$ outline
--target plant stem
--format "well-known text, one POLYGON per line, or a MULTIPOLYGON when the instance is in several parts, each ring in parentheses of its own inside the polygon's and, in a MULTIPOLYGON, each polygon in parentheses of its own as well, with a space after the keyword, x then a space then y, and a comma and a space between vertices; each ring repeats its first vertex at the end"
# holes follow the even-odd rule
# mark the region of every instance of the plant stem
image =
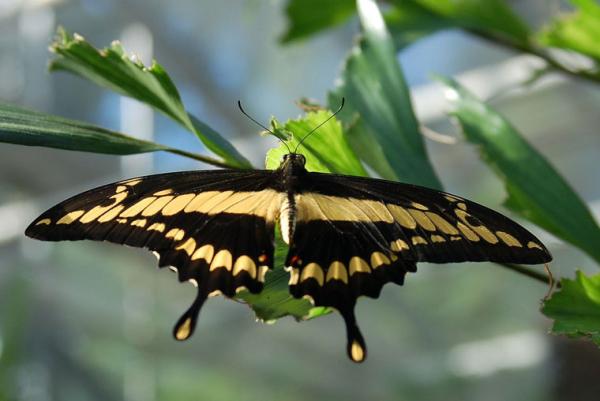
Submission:
POLYGON ((210 157, 204 156, 189 152, 179 149, 172 148, 164 149, 171 153, 186 157, 208 164, 224 168, 233 169, 239 169, 239 167, 210 157))
POLYGON ((520 265, 504 263, 499 263, 498 265, 505 268, 524 275, 533 279, 541 282, 548 285, 551 281, 549 276, 545 274, 520 265))
POLYGON ((566 67, 551 57, 541 49, 529 43, 521 43, 477 29, 467 29, 466 31, 487 41, 511 50, 515 50, 536 56, 542 59, 551 67, 569 76, 594 82, 595 84, 600 84, 600 75, 583 70, 573 70, 566 67))

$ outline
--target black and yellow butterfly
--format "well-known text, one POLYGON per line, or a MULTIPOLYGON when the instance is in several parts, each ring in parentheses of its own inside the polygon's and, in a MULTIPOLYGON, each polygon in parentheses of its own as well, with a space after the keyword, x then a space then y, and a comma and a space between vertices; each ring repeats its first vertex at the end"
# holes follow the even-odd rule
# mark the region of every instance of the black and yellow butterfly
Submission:
POLYGON ((262 289, 266 273, 273 268, 274 232, 278 220, 282 238, 290 246, 285 265, 290 275, 290 293, 295 297, 308 297, 318 306, 328 306, 337 309, 345 320, 347 334, 347 353, 354 362, 362 362, 366 356, 366 346, 355 319, 354 309, 358 296, 377 297, 386 282, 403 283, 406 272, 416 272, 416 262, 435 262, 487 261, 532 264, 546 263, 552 259, 550 253, 537 238, 514 221, 483 206, 454 195, 418 186, 376 179, 307 172, 303 154, 286 154, 277 170, 226 170, 181 172, 148 176, 118 182, 87 191, 63 202, 44 213, 27 228, 26 235, 37 239, 52 241, 90 239, 147 248, 159 255, 159 266, 171 266, 177 270, 179 281, 189 281, 197 286, 197 298, 175 325, 174 337, 183 341, 193 334, 199 312, 207 296, 220 293, 232 298, 241 288, 257 294, 262 289))

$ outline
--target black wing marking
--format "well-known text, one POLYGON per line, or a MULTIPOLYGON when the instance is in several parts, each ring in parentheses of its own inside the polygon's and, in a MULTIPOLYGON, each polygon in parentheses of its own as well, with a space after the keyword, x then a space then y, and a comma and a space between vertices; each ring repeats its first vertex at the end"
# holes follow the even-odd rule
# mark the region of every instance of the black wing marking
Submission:
POLYGON ((160 267, 171 266, 177 270, 179 281, 191 281, 198 289, 197 298, 176 324, 174 334, 179 341, 189 338, 193 332, 201 306, 209 295, 220 293, 231 297, 243 287, 256 294, 261 291, 266 271, 273 267, 274 237, 274 226, 278 213, 280 193, 276 189, 276 178, 272 171, 250 171, 216 170, 162 174, 137 178, 106 185, 75 196, 61 203, 44 213, 27 228, 26 234, 33 238, 50 241, 90 239, 147 248, 158 254, 160 267))
POLYGON ((469 261, 488 261, 531 264, 544 263, 551 260, 550 254, 538 239, 518 224, 504 216, 485 207, 457 196, 417 186, 386 181, 328 174, 308 173, 301 183, 302 190, 296 197, 297 216, 295 229, 286 263, 291 269, 290 292, 297 297, 308 296, 318 305, 336 307, 346 321, 348 341, 347 351, 351 359, 360 363, 366 356, 366 347, 355 320, 354 309, 357 297, 364 295, 377 298, 384 283, 391 282, 402 284, 406 273, 416 271, 416 263, 423 261, 439 263, 469 261))

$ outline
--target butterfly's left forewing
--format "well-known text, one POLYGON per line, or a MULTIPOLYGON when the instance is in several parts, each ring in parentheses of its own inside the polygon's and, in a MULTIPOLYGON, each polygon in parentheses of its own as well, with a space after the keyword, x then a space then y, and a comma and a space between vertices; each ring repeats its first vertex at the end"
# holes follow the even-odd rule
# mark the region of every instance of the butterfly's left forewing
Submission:
POLYGON ((198 313, 208 294, 221 293, 231 297, 243 287, 254 293, 261 291, 266 270, 273 267, 274 229, 281 197, 274 174, 270 171, 248 171, 214 170, 163 174, 137 178, 111 184, 85 192, 63 202, 44 213, 27 228, 26 235, 38 239, 52 241, 90 239, 147 248, 158 254, 160 266, 170 266, 177 270, 179 281, 190 281, 198 287, 198 295, 195 302, 181 318, 175 328, 174 334, 177 339, 186 339, 192 334, 198 313))
POLYGON ((357 298, 362 295, 377 297, 386 282, 402 284, 406 273, 416 270, 416 263, 422 261, 439 263, 469 261, 490 261, 512 263, 545 263, 552 257, 538 239, 521 226, 502 215, 487 208, 454 195, 421 187, 381 180, 326 174, 308 173, 296 198, 297 213, 294 233, 286 263, 291 267, 291 292, 295 297, 309 296, 316 305, 336 307, 347 322, 348 354, 354 361, 362 361, 366 355, 366 348, 355 321, 354 308, 357 298))

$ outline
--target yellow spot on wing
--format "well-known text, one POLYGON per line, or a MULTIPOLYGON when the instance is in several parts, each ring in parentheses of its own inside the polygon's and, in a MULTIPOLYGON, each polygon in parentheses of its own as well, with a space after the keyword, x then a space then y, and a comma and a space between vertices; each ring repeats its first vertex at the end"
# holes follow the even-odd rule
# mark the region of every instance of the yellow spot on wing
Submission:
POLYGON ((64 216, 60 219, 58 220, 56 224, 70 224, 74 222, 81 216, 86 212, 83 210, 78 210, 69 213, 64 216))
POLYGON ((465 203, 461 202, 457 204, 457 206, 458 208, 463 210, 464 212, 467 208, 467 205, 465 203))
POLYGON ((152 230, 156 231, 163 232, 166 228, 165 224, 161 223, 154 223, 146 229, 149 231, 152 230))
POLYGON ((409 250, 410 248, 408 244, 404 241, 402 239, 398 239, 396 240, 391 242, 390 247, 391 250, 395 252, 400 252, 403 250, 409 250))
POLYGON ((518 247, 522 247, 522 245, 518 240, 518 239, 511 235, 505 232, 501 231, 496 231, 496 234, 506 245, 511 246, 518 247))
POLYGON ((417 222, 420 226, 429 231, 434 231, 437 229, 436 228, 432 221, 426 216, 424 212, 417 210, 412 209, 408 209, 409 212, 412 216, 417 222))
POLYGON ((176 241, 182 240, 183 239, 185 235, 185 231, 182 229, 177 228, 173 228, 164 236, 167 238, 172 238, 176 241))
POLYGON ((269 270, 269 267, 267 266, 259 266, 258 270, 258 274, 257 279, 259 282, 264 283, 266 274, 269 270))
POLYGON ((411 207, 417 209, 425 211, 430 209, 426 206, 416 202, 411 202, 411 207))
POLYGON ((191 261, 200 259, 204 259, 207 264, 211 262, 213 258, 214 254, 214 248, 211 244, 207 244, 202 246, 197 250, 195 251, 191 258, 191 261))
POLYGON ((166 189, 154 193, 153 195, 156 196, 162 196, 171 194, 174 191, 171 189, 166 189))
POLYGON ((355 362, 361 362, 363 361, 365 357, 365 353, 363 347, 357 342, 359 341, 354 340, 351 345, 350 349, 350 353, 351 359, 355 362))
POLYGON ((116 193, 119 193, 127 190, 127 186, 119 185, 116 189, 116 193))
POLYGON ((263 191, 247 192, 219 191, 208 191, 200 193, 185 206, 184 213, 190 213, 194 212, 212 215, 222 213, 253 215, 262 217, 269 221, 275 220, 278 211, 280 198, 282 194, 274 190, 261 190, 263 191))
POLYGON ((356 273, 370 273, 371 270, 369 266, 365 260, 360 257, 356 256, 354 256, 350 259, 349 266, 349 270, 350 276, 354 275, 356 273))
POLYGON ((432 235, 431 237, 431 241, 435 243, 444 242, 446 241, 444 237, 437 235, 432 235))
POLYGON ((302 270, 301 277, 300 279, 302 282, 310 278, 315 279, 320 286, 323 286, 324 282, 324 274, 322 268, 318 264, 313 262, 305 266, 302 270))
POLYGON ((469 228, 475 232, 482 238, 487 242, 491 244, 495 244, 498 242, 498 238, 486 227, 483 225, 475 225, 470 223, 467 219, 467 217, 473 217, 466 212, 462 210, 456 209, 455 213, 462 222, 469 226, 469 228))
POLYGON ((387 256, 380 252, 376 251, 371 254, 370 262, 373 269, 375 269, 381 266, 385 265, 389 265, 391 262, 390 260, 387 256))
POLYGON ((135 179, 131 180, 128 181, 122 183, 129 186, 134 186, 141 182, 143 180, 139 179, 135 179))
POLYGON ((174 215, 180 212, 189 204, 191 200, 195 198, 196 194, 184 194, 176 197, 165 206, 162 210, 162 215, 169 216, 174 215))
POLYGON ((326 281, 328 282, 332 280, 340 280, 347 284, 348 282, 348 277, 346 269, 344 264, 338 261, 333 261, 329 267, 327 272, 326 281))
POLYGON ((118 205, 98 218, 98 222, 103 223, 107 222, 113 219, 124 209, 124 205, 118 205))
POLYGON ((432 212, 425 212, 426 216, 430 219, 437 228, 437 229, 446 234, 452 235, 456 235, 459 233, 457 229, 441 216, 436 213, 432 212))
POLYGON ((186 241, 175 248, 177 250, 184 250, 190 257, 193 254, 196 248, 196 242, 193 237, 192 239, 191 237, 186 240, 186 241))
POLYGON ((137 219, 130 223, 131 226, 143 227, 147 224, 147 220, 145 219, 137 219))
POLYGON ((147 197, 138 201, 134 204, 126 209, 121 215, 120 217, 133 217, 139 214, 140 213, 153 202, 156 198, 154 197, 147 197))
POLYGON ((114 200, 113 204, 106 206, 96 206, 90 210, 81 217, 79 221, 84 224, 90 223, 98 218, 120 203, 127 198, 127 192, 123 192, 114 195, 109 198, 114 200))
POLYGON ((223 267, 231 272, 232 269, 232 255, 230 251, 223 249, 216 253, 213 259, 209 270, 211 271, 223 267))
POLYGON ((444 195, 444 196, 448 201, 453 202, 457 202, 462 200, 462 199, 452 195, 448 194, 444 195))
POLYGON ((527 245, 527 247, 531 249, 536 248, 542 250, 543 250, 542 246, 532 241, 529 241, 527 245))
POLYGON ((464 237, 468 239, 470 241, 476 242, 480 240, 480 239, 471 229, 461 222, 458 222, 457 225, 458 229, 460 230, 464 237))
POLYGON ((233 267, 233 275, 235 276, 245 270, 252 278, 255 278, 257 273, 256 269, 256 265, 253 259, 247 255, 243 255, 238 257, 233 267))
POLYGON ((47 218, 40 220, 34 225, 50 225, 51 223, 51 219, 47 218))
POLYGON ((498 243, 498 239, 487 227, 483 226, 472 226, 471 228, 480 236, 486 241, 491 244, 495 244, 498 243))
POLYGON ((400 206, 392 204, 387 204, 388 209, 394 218, 397 223, 406 228, 411 229, 416 228, 417 224, 414 218, 409 214, 407 210, 400 206))
POLYGON ((288 285, 297 285, 297 284, 299 280, 299 269, 295 268, 292 268, 290 271, 290 277, 288 285))
POLYGON ((191 332, 191 326, 192 320, 189 316, 177 329, 175 335, 176 339, 180 341, 185 340, 190 336, 191 332))
POLYGON ((376 222, 381 221, 390 223, 393 222, 393 217, 383 202, 364 199, 348 198, 312 193, 298 194, 296 198, 297 210, 297 221, 317 221, 321 220, 344 221, 363 221, 376 222))
POLYGON ((145 216, 152 216, 158 213, 165 205, 171 201, 174 197, 169 195, 170 196, 167 196, 159 197, 146 208, 142 211, 142 215, 145 216))
POLYGON ((419 236, 413 236, 411 240, 413 245, 423 244, 427 244, 427 242, 423 237, 419 236))

